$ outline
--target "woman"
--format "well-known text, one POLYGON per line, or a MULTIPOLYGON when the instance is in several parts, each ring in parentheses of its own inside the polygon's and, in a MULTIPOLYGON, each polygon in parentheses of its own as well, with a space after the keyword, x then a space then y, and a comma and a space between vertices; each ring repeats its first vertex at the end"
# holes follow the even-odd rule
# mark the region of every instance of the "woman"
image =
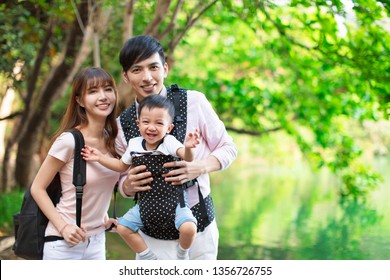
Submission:
POLYGON ((118 157, 114 145, 118 130, 116 122, 117 96, 117 90, 113 77, 101 68, 90 67, 83 70, 75 77, 68 106, 59 129, 53 138, 53 143, 47 155, 32 184, 31 193, 40 208, 49 220, 45 235, 57 237, 55 241, 46 242, 44 246, 43 259, 74 259, 105 260, 105 231, 113 222, 116 226, 116 220, 108 218, 107 213, 113 188, 119 177, 119 173, 110 170, 95 162, 88 162, 86 169, 86 183, 83 190, 81 227, 76 226, 76 201, 75 188, 72 183, 73 175, 73 163, 75 142, 71 133, 66 130, 73 128, 80 130, 83 135, 85 144, 99 148, 102 152, 111 157, 118 157), (62 190, 62 195, 58 204, 54 207, 45 190, 58 171, 60 173, 62 190))

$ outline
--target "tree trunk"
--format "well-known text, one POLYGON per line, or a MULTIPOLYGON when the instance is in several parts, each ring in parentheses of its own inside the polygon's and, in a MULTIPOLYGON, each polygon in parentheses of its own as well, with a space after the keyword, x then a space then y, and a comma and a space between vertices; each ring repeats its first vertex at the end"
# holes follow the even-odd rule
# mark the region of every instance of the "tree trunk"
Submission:
POLYGON ((98 5, 89 1, 85 1, 80 4, 79 11, 81 18, 82 24, 75 18, 66 40, 62 58, 53 69, 49 75, 40 92, 38 100, 35 105, 36 107, 28 121, 28 131, 22 135, 19 143, 17 157, 16 161, 15 176, 17 183, 22 186, 27 186, 32 180, 36 172, 37 166, 41 164, 40 157, 37 157, 37 164, 33 164, 34 158, 39 152, 42 141, 38 140, 46 136, 49 127, 47 124, 50 117, 50 107, 55 100, 63 96, 66 90, 83 63, 87 57, 91 54, 94 37, 104 33, 107 29, 111 9, 104 13, 100 13, 102 11, 98 5))
POLYGON ((134 5, 136 0, 128 0, 128 3, 127 1, 125 9, 124 14, 124 20, 122 37, 123 43, 128 39, 132 37, 133 35, 133 31, 134 11, 134 5))
MULTIPOLYGON (((50 113, 50 107, 53 102, 63 94, 82 64, 86 57, 91 51, 92 30, 97 30, 96 25, 103 26, 106 31, 108 24, 103 24, 102 16, 94 17, 95 12, 102 11, 98 5, 99 1, 93 0, 91 1, 82 1, 78 9, 78 14, 81 18, 75 19, 69 30, 62 57, 58 59, 57 65, 52 66, 52 71, 44 81, 43 85, 38 92, 38 98, 34 99, 27 113, 29 117, 20 122, 20 129, 15 130, 13 134, 17 141, 9 142, 7 148, 12 149, 18 144, 15 174, 16 181, 21 186, 27 186, 32 180, 33 160, 40 147, 38 139, 46 134, 47 125, 50 113)), ((168 60, 173 67, 171 57, 178 43, 191 26, 196 22, 203 12, 212 6, 216 1, 206 6, 202 5, 196 7, 188 17, 188 21, 184 28, 185 29, 177 28, 176 23, 177 15, 181 8, 183 1, 179 0, 176 5, 168 28, 158 34, 158 27, 169 11, 171 0, 163 0, 158 2, 154 16, 151 20, 146 32, 161 40, 169 34, 173 34, 174 40, 167 47, 168 60)), ((127 40, 132 34, 134 14, 134 4, 137 0, 128 0, 125 13, 123 40, 127 40)), ((119 109, 125 109, 134 99, 134 95, 121 79, 118 84, 120 105, 119 109)), ((3 165, 3 172, 9 172, 8 165, 3 165)), ((12 154, 10 151, 5 157, 9 161, 12 154)), ((34 88, 34 84, 30 84, 28 88, 34 88)))
POLYGON ((45 37, 37 54, 32 71, 28 78, 27 83, 27 89, 25 98, 23 98, 24 106, 23 112, 19 121, 15 122, 12 134, 7 141, 4 155, 3 160, 1 182, 2 187, 0 191, 9 191, 14 182, 10 180, 10 163, 12 153, 14 145, 19 142, 21 138, 24 134, 28 127, 28 120, 31 115, 31 110, 30 110, 39 74, 44 58, 47 53, 49 47, 49 43, 51 39, 53 34, 53 30, 56 19, 51 18, 47 26, 45 37))
MULTIPOLYGON (((33 157, 37 153, 39 148, 37 144, 43 128, 48 120, 51 105, 57 96, 57 99, 65 89, 70 80, 69 77, 73 72, 76 58, 84 37, 84 30, 82 30, 76 18, 72 25, 66 40, 63 56, 59 63, 54 67, 42 88, 39 95, 38 101, 33 105, 35 108, 31 115, 27 120, 26 130, 22 134, 18 145, 15 172, 16 183, 21 186, 27 186, 33 179, 32 169, 33 157)), ((79 7, 79 11, 83 25, 86 26, 88 21, 88 2, 82 2, 79 7)))

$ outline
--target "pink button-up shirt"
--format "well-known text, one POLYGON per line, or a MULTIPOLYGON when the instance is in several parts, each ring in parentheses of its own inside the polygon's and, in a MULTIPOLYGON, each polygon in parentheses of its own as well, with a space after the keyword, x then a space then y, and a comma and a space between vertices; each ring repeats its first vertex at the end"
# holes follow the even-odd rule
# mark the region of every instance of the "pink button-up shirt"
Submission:
MULTIPOLYGON (((119 173, 111 170, 103 166, 97 162, 89 161, 86 164, 86 183, 83 188, 82 209, 81 223, 86 229, 89 236, 103 232, 105 229, 105 222, 108 217, 108 211, 114 187, 119 178, 119 173)), ((76 198, 75 187, 72 182, 73 178, 74 152, 75 142, 71 132, 64 132, 56 139, 49 151, 48 154, 64 162, 65 164, 60 171, 62 194, 61 198, 56 208, 65 222, 71 224, 76 224, 76 198)), ((55 226, 49 221, 45 235, 61 236, 55 226)), ((108 152, 106 155, 112 157, 108 152)))

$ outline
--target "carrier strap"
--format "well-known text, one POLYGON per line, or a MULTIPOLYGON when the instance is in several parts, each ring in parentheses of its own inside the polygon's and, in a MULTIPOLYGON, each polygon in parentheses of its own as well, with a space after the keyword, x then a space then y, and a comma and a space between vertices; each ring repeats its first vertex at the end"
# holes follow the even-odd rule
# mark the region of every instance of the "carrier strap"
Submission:
MULTIPOLYGON (((172 135, 182 143, 183 143, 185 138, 187 127, 187 90, 180 88, 175 83, 167 88, 167 98, 173 103, 175 108, 174 127, 171 132, 172 135)), ((201 232, 214 220, 214 208, 211 196, 208 196, 204 198, 201 192, 200 187, 196 179, 194 179, 184 184, 179 194, 180 207, 184 207, 185 202, 184 201, 183 189, 197 185, 199 198, 199 203, 192 207, 191 209, 198 222, 198 231, 201 232)), ((119 118, 127 143, 132 138, 140 136, 139 128, 136 124, 137 117, 135 101, 133 104, 122 112, 119 118)), ((160 239, 178 239, 178 230, 172 235, 166 233, 161 236, 156 236, 151 233, 153 232, 144 227, 143 231, 150 236, 160 239)), ((140 198, 140 194, 136 193, 135 198, 136 202, 140 198)))
MULTIPOLYGON (((185 137, 186 133, 187 119, 187 91, 180 88, 175 84, 167 88, 167 98, 174 104, 175 110, 174 127, 171 133, 174 136, 183 144, 185 137)), ((140 136, 139 128, 136 124, 137 119, 135 102, 133 102, 131 106, 124 110, 119 117, 120 121, 127 143, 132 138, 140 136)))

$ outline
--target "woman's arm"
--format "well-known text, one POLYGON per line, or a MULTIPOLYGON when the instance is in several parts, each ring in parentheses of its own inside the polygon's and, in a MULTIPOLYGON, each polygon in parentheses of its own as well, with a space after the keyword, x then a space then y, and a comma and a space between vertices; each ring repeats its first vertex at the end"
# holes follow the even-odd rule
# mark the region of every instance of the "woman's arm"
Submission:
POLYGON ((48 155, 42 164, 32 184, 31 189, 31 194, 34 199, 39 207, 48 219, 52 222, 59 232, 63 229, 66 224, 62 219, 60 215, 56 210, 53 204, 46 191, 47 188, 57 173, 65 163, 52 156, 48 155))
POLYGON ((32 184, 31 189, 31 194, 34 199, 41 210, 44 214, 54 225, 67 242, 73 245, 78 244, 81 240, 85 240, 86 235, 84 231, 75 225, 68 224, 64 221, 59 213, 56 209, 48 195, 46 191, 47 188, 57 173, 65 163, 62 161, 52 156, 48 155, 42 164, 32 184))

